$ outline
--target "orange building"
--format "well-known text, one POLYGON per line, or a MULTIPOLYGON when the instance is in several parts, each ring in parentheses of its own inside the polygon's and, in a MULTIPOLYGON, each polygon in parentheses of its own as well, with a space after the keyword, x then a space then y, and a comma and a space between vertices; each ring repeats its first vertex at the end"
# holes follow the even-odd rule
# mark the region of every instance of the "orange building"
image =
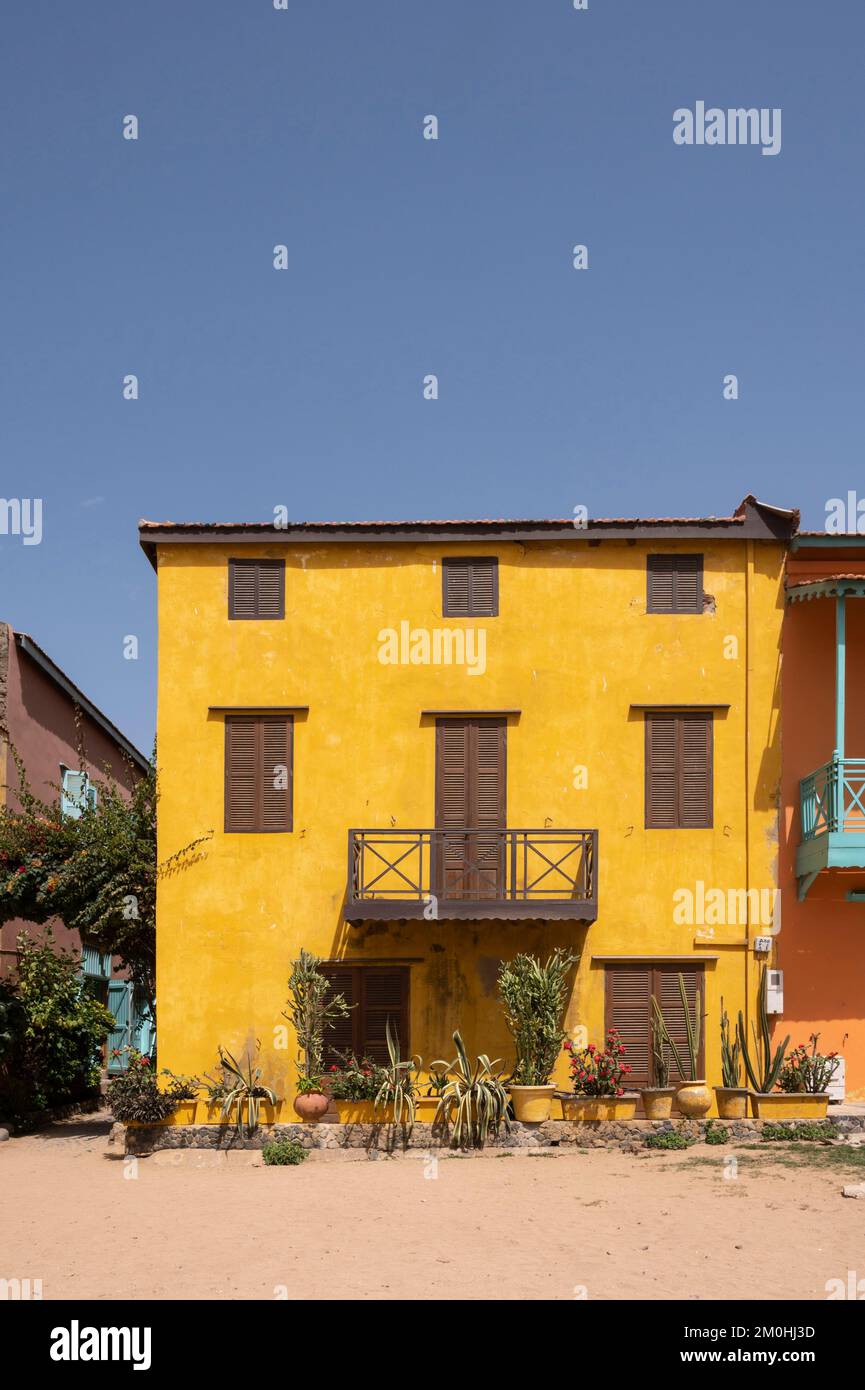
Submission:
POLYGON ((865 745, 865 536, 801 533, 792 539, 786 565, 786 608, 783 635, 782 692, 782 803, 780 861, 782 912, 775 964, 783 969, 783 1018, 776 1023, 775 1034, 790 1033, 792 1046, 819 1032, 821 1052, 838 1051, 844 1056, 847 1098, 865 1099, 865 745))

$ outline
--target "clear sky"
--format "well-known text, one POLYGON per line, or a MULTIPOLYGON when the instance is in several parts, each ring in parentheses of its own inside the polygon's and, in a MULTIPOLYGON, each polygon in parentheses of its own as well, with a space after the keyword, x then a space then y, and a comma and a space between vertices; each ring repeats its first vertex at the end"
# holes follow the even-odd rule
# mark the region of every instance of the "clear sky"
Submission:
POLYGON ((30 633, 132 739, 150 749, 155 717, 155 577, 136 542, 137 519, 267 520, 283 504, 293 519, 568 516, 579 502, 594 516, 729 514, 746 492, 802 509, 805 525, 822 526, 826 499, 865 485, 862 468, 865 5, 859 0, 725 0, 594 0, 581 12, 568 0, 291 0, 284 11, 264 0, 7 0, 0 21, 0 178, 3 187, 0 418, 3 498, 42 498, 42 543, 0 534, 0 617, 30 633), (752 146, 676 146, 672 112, 695 105, 782 109, 782 149, 773 157, 752 146), (138 375, 139 400, 123 400, 123 378, 138 375), (123 659, 125 635, 139 637, 139 660, 123 659), (574 245, 588 246, 588 270, 573 269, 574 245), (423 399, 426 375, 439 377, 439 399, 423 399), (123 118, 139 119, 138 141, 123 139, 123 118), (274 245, 288 247, 288 269, 273 269, 274 245), (438 117, 438 141, 423 139, 425 116, 438 117), (738 376, 739 399, 724 400, 726 375, 738 376))

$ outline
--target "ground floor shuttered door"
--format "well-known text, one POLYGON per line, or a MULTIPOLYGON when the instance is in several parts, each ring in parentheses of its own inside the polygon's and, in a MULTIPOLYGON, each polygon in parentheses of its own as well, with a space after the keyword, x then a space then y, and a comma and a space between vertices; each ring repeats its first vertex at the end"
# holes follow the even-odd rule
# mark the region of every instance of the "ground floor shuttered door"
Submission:
MULTIPOLYGON (((687 1054, 685 1019, 678 982, 680 971, 684 979, 686 996, 692 1017, 697 993, 701 999, 701 1019, 705 1014, 704 968, 702 964, 641 963, 608 964, 606 971, 605 1029, 616 1028, 627 1050, 624 1059, 633 1069, 628 1081, 628 1089, 639 1089, 657 1084, 652 1069, 651 1038, 651 998, 653 993, 660 1005, 670 1033, 684 1061, 687 1054)), ((705 1035, 701 1026, 699 1074, 705 1076, 705 1035)), ((679 1080, 673 1059, 669 1056, 670 1085, 679 1080)))
POLYGON ((359 1058, 368 1057, 378 1064, 387 1065, 389 1058, 387 1044, 387 1022, 389 1018, 399 1040, 402 1059, 409 1057, 409 966, 345 965, 322 965, 322 972, 331 984, 328 997, 341 993, 349 1007, 348 1017, 336 1020, 335 1026, 327 1030, 325 1042, 325 1061, 328 1066, 340 1061, 340 1054, 353 1053, 359 1058))

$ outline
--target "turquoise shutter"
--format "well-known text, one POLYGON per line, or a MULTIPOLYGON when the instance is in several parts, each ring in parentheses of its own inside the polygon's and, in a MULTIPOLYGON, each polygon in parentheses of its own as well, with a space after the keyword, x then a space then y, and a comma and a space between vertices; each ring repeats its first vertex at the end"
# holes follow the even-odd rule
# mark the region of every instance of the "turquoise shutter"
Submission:
POLYGON ((110 981, 108 987, 108 1006, 115 1019, 115 1026, 109 1034, 107 1045, 108 1054, 107 1063, 109 1072, 125 1071, 129 1060, 122 1050, 131 1044, 131 1005, 132 985, 127 981, 110 981), (118 1058, 113 1055, 114 1050, 122 1052, 118 1058))
POLYGON ((97 804, 98 798, 97 788, 87 781, 85 788, 85 792, 86 802, 89 809, 95 809, 97 804))
POLYGON ((64 768, 62 774, 61 814, 65 818, 75 819, 81 817, 86 790, 87 777, 86 773, 64 768))
POLYGON ((143 1056, 151 1056, 155 1043, 155 1032, 153 1020, 149 1010, 145 1002, 135 995, 133 1005, 132 1044, 143 1056))

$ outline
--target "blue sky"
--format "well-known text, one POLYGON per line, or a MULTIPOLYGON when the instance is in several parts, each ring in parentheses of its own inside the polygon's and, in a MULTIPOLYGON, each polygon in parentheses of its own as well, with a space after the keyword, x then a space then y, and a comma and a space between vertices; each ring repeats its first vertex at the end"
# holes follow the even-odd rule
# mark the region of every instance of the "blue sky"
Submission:
POLYGON ((801 505, 806 525, 823 525, 825 500, 860 485, 863 438, 863 5, 741 0, 710 6, 683 0, 591 0, 583 13, 566 0, 292 0, 279 12, 270 0, 15 0, 4 8, 0 40, 3 313, 0 376, 1 495, 44 499, 42 544, 0 535, 0 616, 30 633, 137 743, 150 748, 155 718, 155 577, 136 544, 137 519, 267 519, 283 503, 295 519, 569 515, 582 502, 593 516, 728 513, 748 490, 781 505, 801 505), (752 147, 676 147, 672 138, 674 109, 706 105, 782 108, 782 152, 773 158, 752 147), (122 400, 125 374, 139 375, 140 399, 122 400), (123 660, 124 635, 139 636, 140 660, 123 660), (589 270, 573 270, 571 248, 588 245, 589 270), (124 115, 140 118, 139 140, 122 139, 124 115), (423 400, 423 377, 439 376, 439 400, 423 400), (725 374, 739 376, 739 400, 723 400, 725 374), (426 115, 439 117, 439 140, 421 138, 426 115), (273 270, 275 244, 288 246, 288 270, 273 270))

